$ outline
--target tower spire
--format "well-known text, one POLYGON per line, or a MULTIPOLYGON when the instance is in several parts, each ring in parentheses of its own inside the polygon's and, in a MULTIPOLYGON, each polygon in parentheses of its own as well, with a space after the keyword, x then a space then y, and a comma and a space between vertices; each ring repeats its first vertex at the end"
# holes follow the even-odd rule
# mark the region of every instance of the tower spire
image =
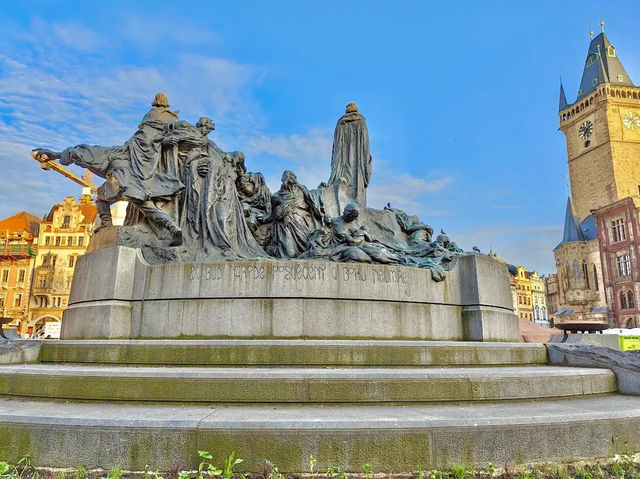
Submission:
POLYGON ((562 82, 562 78, 560 75, 560 83, 559 104, 559 111, 561 111, 565 109, 568 105, 565 93, 562 82))
POLYGON ((586 241, 586 238, 581 228, 577 217, 575 214, 571 198, 572 197, 568 197, 566 207, 564 227, 562 244, 565 243, 579 241, 586 241))
POLYGON ((579 91, 576 101, 580 100, 594 92, 598 86, 603 83, 610 83, 616 86, 626 86, 631 87, 635 86, 631 80, 620 60, 615 48, 610 42, 606 34, 604 33, 603 22, 601 22, 602 32, 591 39, 586 59, 579 91))

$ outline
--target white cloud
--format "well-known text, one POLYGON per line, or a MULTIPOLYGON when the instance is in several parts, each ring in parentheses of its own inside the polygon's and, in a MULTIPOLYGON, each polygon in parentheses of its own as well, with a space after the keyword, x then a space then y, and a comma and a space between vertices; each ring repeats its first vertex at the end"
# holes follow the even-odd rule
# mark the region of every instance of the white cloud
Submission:
POLYGON ((257 162, 253 160, 253 156, 259 159, 259 168, 263 170, 266 180, 272 190, 278 190, 280 183, 280 176, 285 169, 294 171, 300 182, 313 189, 322 181, 327 181, 330 174, 332 136, 330 130, 320 129, 311 129, 306 134, 278 135, 272 135, 262 134, 240 139, 247 157, 247 168, 255 168, 257 162))
POLYGON ((97 33, 81 24, 76 22, 65 22, 61 23, 55 23, 45 28, 58 38, 63 45, 82 51, 91 51, 103 46, 103 39, 97 33))
POLYGON ((441 192, 454 181, 452 176, 436 176, 429 178, 423 178, 415 177, 405 173, 386 171, 383 175, 377 174, 367 192, 367 199, 369 204, 374 207, 380 207, 390 201, 393 206, 404 210, 411 214, 418 213, 424 216, 443 216, 449 214, 447 210, 432 207, 428 205, 426 197, 441 192), (380 178, 376 182, 375 178, 380 178))
POLYGON ((468 250, 477 245, 484 253, 492 249, 503 259, 509 263, 517 265, 522 265, 529 270, 535 270, 542 274, 555 272, 555 265, 553 253, 553 249, 562 239, 562 225, 535 225, 524 227, 515 227, 502 224, 494 224, 481 229, 453 232, 448 232, 463 248, 468 250))

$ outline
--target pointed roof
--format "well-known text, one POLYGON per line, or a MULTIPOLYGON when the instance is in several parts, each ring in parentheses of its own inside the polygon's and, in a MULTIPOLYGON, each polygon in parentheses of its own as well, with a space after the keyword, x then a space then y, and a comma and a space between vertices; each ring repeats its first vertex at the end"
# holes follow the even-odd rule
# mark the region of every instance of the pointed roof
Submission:
POLYGON ((38 217, 25 211, 22 211, 8 218, 0 220, 0 231, 7 230, 11 233, 16 233, 24 231, 27 231, 34 235, 38 234, 39 225, 41 221, 38 217))
POLYGON ((579 224, 577 216, 575 214, 570 196, 567 201, 564 226, 563 238, 561 244, 579 241, 585 241, 587 240, 579 224))
POLYGON ((592 93, 599 84, 608 83, 618 86, 635 86, 628 75, 619 58, 616 49, 611 44, 604 31, 591 40, 586 60, 579 91, 577 101, 592 93))
POLYGON ((559 111, 561 111, 567 107, 568 105, 565 93, 563 86, 562 81, 560 81, 560 85, 559 106, 559 111))

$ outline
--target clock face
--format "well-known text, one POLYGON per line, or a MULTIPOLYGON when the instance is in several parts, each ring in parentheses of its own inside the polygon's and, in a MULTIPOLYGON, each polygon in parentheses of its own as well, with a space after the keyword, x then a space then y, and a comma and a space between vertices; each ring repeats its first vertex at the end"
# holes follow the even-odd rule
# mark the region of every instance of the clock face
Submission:
POLYGON ((623 114, 623 125, 627 128, 633 130, 640 129, 640 116, 634 112, 628 111, 623 114))
POLYGON ((592 136, 594 126, 592 122, 590 121, 584 121, 580 126, 578 132, 580 138, 585 139, 586 139, 592 136))

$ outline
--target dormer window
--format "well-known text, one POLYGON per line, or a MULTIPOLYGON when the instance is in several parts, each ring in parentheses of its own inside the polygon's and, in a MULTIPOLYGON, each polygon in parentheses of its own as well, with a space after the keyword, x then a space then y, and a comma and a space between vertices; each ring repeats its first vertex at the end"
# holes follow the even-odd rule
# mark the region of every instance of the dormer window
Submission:
POLYGON ((618 74, 620 75, 617 75, 617 79, 619 82, 623 82, 624 80, 624 78, 622 74, 618 74))
POLYGON ((615 48, 613 46, 609 46, 607 50, 607 55, 610 57, 615 57, 616 55, 615 48))
POLYGON ((586 62, 586 66, 588 67, 597 61, 598 57, 599 56, 595 53, 590 53, 587 58, 586 62))

